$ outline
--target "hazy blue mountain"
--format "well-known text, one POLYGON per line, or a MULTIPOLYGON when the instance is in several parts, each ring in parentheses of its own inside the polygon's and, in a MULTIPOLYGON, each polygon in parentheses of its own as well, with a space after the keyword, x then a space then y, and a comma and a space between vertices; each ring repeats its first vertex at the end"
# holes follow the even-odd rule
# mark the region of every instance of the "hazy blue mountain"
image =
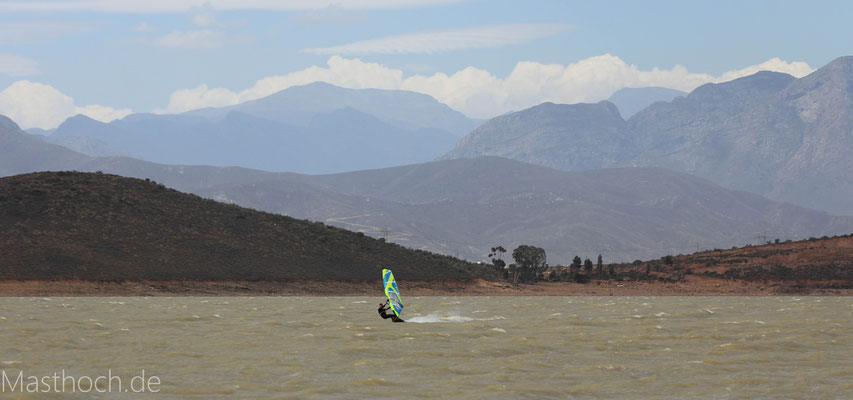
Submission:
POLYGON ((568 105, 545 103, 522 111, 510 113, 491 119, 461 140, 444 158, 466 158, 488 155, 505 157, 548 167, 566 170, 589 170, 616 164, 635 155, 635 148, 625 122, 614 105, 606 101, 595 104, 578 104, 568 105))
POLYGON ((16 123, 7 117, 0 115, 0 175, 6 176, 38 171, 67 169, 75 167, 89 160, 89 157, 61 146, 46 142, 43 137, 29 134, 20 129, 16 123))
POLYGON ((564 170, 580 170, 603 167, 636 166, 662 167, 703 177, 730 188, 766 195, 771 198, 837 214, 853 215, 853 179, 850 172, 853 168, 853 57, 841 57, 800 80, 786 74, 765 71, 724 83, 703 85, 684 97, 678 97, 670 102, 656 102, 631 117, 621 128, 620 119, 606 113, 587 113, 577 120, 566 119, 564 110, 583 105, 537 107, 492 119, 464 138, 446 158, 498 155, 564 170))
POLYGON ((677 97, 685 96, 688 94, 678 90, 660 87, 644 87, 640 88, 623 88, 613 93, 607 100, 615 105, 623 118, 627 119, 652 104, 660 101, 667 102, 671 101, 677 97))
POLYGON ((180 190, 192 192, 202 188, 234 182, 244 182, 268 179, 272 177, 287 175, 235 167, 188 166, 159 164, 126 157, 92 157, 55 144, 49 143, 23 131, 9 118, 0 115, 0 176, 6 176, 33 172, 71 170, 86 172, 102 171, 129 177, 148 178, 180 190))
POLYGON ((179 115, 133 114, 119 120, 103 123, 81 115, 68 118, 47 139, 95 156, 126 155, 158 163, 227 166, 238 166, 273 171, 292 171, 304 173, 329 173, 421 162, 432 160, 452 149, 460 134, 477 124, 428 96, 402 91, 360 90, 344 89, 325 84, 314 84, 288 89, 265 98, 231 107, 200 110, 179 115))
POLYGON ((221 119, 213 120, 194 116, 176 115, 137 114, 107 124, 79 115, 66 121, 49 137, 51 141, 64 144, 72 138, 86 137, 104 143, 108 147, 126 150, 130 156, 158 163, 227 166, 239 166, 271 171, 295 171, 309 173, 324 173, 391 166, 434 159, 452 147, 457 137, 440 130, 421 129, 410 131, 390 125, 370 115, 348 108, 317 115, 305 126, 294 126, 261 118, 238 111, 231 111, 221 119))
POLYGON ((321 82, 316 82, 307 85, 291 87, 266 97, 223 108, 208 108, 188 112, 184 115, 201 116, 208 118, 221 118, 234 110, 258 117, 297 126, 307 126, 316 116, 329 113, 336 110, 350 108, 371 115, 388 124, 411 131, 426 129, 442 130, 460 137, 468 133, 483 121, 470 119, 427 95, 408 91, 371 89, 348 89, 321 82))

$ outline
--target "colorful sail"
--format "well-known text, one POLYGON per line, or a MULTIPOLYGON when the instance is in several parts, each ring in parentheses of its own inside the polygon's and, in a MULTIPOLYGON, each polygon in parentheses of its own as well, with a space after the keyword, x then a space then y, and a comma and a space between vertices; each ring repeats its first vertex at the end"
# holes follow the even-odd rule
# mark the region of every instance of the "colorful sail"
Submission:
POLYGON ((399 318, 403 306, 397 285, 392 272, 388 269, 382 269, 382 275, 384 287, 384 291, 389 300, 390 307, 399 318))

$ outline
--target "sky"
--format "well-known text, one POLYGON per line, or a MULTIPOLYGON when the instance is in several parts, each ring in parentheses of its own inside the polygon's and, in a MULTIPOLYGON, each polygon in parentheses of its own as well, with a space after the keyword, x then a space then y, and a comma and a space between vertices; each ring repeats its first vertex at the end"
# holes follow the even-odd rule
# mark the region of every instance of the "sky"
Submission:
POLYGON ((559 103, 598 102, 624 87, 660 86, 689 91, 705 83, 722 82, 768 69, 802 77, 838 57, 851 54, 853 1, 607 1, 349 0, 325 1, 299 0, 54 0, 0 1, 0 114, 8 116, 24 128, 52 129, 77 113, 106 122, 133 113, 177 113, 210 106, 225 106, 262 97, 291 86, 323 81, 344 87, 408 90, 427 94, 472 118, 488 118, 548 101, 559 103))

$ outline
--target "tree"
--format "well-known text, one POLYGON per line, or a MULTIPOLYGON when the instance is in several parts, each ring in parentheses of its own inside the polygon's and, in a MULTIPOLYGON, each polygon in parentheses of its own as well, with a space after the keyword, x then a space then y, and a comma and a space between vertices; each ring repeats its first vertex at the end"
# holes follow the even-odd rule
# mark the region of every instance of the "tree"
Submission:
POLYGON ((580 273, 580 269, 582 265, 582 261, 580 257, 579 256, 575 256, 570 267, 570 273, 572 277, 573 277, 580 273))
POLYGON ((671 266, 673 263, 673 256, 671 255, 666 255, 663 259, 664 264, 667 265, 671 266))
POLYGON ((506 270, 505 272, 506 263, 501 259, 506 252, 506 250, 501 246, 491 247, 491 252, 488 256, 491 260, 493 264, 494 270, 501 276, 506 276, 506 270))
POLYGON ((593 265, 592 261, 588 258, 584 260, 584 271, 587 276, 592 275, 593 265))
POLYGON ((602 279, 604 274, 603 265, 603 259, 601 254, 599 254, 597 260, 597 269, 598 279, 602 279))
POLYGON ((513 282, 520 280, 524 282, 536 282, 542 275, 547 267, 545 250, 538 247, 526 245, 520 245, 513 251, 512 256, 515 261, 516 266, 516 270, 513 277, 513 282))

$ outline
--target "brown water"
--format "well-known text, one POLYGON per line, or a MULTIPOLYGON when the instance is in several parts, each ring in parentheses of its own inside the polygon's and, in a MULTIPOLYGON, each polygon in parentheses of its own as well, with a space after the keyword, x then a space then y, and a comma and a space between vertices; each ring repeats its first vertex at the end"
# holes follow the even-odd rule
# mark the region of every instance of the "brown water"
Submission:
POLYGON ((14 381, 19 371, 37 378, 64 371, 69 377, 121 375, 123 388, 142 371, 161 380, 156 394, 110 393, 71 393, 68 385, 62 395, 38 393, 0 393, 1 398, 139 398, 164 399, 369 398, 486 399, 595 398, 657 399, 664 398, 797 398, 810 399, 853 398, 853 298, 781 297, 777 298, 713 297, 404 297, 406 324, 381 320, 375 311, 379 298, 342 297, 212 298, 0 298, 0 368, 14 381))

